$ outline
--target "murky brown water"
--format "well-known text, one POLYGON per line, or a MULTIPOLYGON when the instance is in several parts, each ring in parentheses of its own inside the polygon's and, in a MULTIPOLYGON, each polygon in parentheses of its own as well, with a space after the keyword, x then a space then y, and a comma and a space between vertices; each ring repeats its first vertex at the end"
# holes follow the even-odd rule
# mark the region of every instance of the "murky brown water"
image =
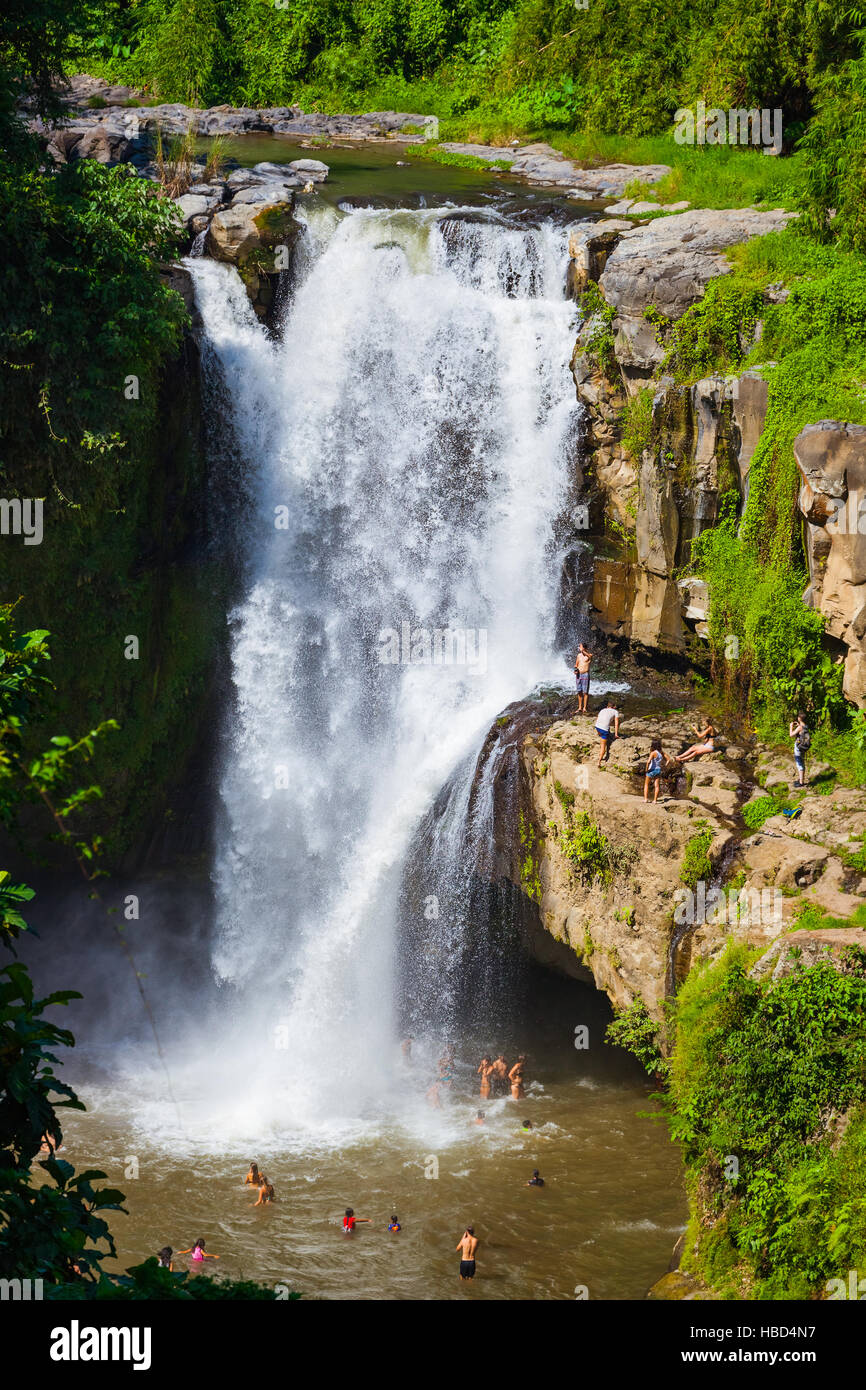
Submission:
POLYGON ((169 1244, 181 1250, 201 1235, 220 1260, 208 1266, 222 1274, 288 1285, 309 1297, 331 1299, 572 1299, 581 1284, 593 1299, 640 1299, 665 1268, 686 1214, 679 1159, 662 1125, 640 1114, 656 1108, 641 1072, 624 1053, 600 1045, 607 1008, 601 996, 581 985, 539 974, 529 1003, 532 1022, 509 1037, 482 1041, 482 1050, 501 1044, 510 1058, 520 1046, 530 1053, 527 1100, 479 1101, 474 1087, 475 1043, 459 1044, 454 1087, 439 1114, 424 1103, 431 1067, 418 1055, 404 1073, 406 1114, 362 1122, 348 1138, 293 1134, 291 1124, 255 1145, 234 1139, 220 1152, 196 1123, 196 1096, 180 1087, 177 1135, 150 1136, 154 1112, 112 1086, 83 1083, 80 1089, 92 1112, 68 1118, 65 1155, 78 1167, 99 1166, 126 1192, 130 1215, 113 1217, 121 1269, 169 1244), (477 1278, 471 1286, 458 1283, 456 1244, 467 1222, 481 1239, 477 1278), (248 1160, 256 1159, 275 1185, 277 1202, 271 1207, 254 1208, 254 1194, 242 1184, 248 1160), (347 1240, 340 1227, 346 1205, 373 1221, 347 1240), (591 1048, 577 1052, 572 1042, 576 1020, 589 1021, 591 1048), (543 1190, 524 1186, 535 1166, 546 1180, 543 1190), (391 1236, 386 1228, 392 1212, 399 1216, 403 1232, 391 1236), (487 1115, 483 1127, 473 1123, 479 1105, 487 1115), (533 1133, 521 1133, 521 1121, 531 1118, 533 1133))

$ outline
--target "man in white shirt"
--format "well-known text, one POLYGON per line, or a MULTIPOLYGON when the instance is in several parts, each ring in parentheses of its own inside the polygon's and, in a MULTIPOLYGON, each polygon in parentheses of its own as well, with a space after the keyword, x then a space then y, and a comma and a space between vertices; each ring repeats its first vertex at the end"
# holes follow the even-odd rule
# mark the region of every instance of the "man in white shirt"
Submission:
POLYGON ((596 717, 596 731, 601 741, 598 765, 600 767, 603 761, 607 761, 609 757, 610 746, 619 733, 619 711, 615 708, 612 700, 608 698, 596 717))

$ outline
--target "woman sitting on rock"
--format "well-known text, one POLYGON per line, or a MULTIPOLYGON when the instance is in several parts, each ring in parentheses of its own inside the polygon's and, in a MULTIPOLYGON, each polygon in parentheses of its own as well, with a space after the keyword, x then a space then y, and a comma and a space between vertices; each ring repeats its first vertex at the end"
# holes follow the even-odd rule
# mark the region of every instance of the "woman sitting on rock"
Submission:
POLYGON ((701 731, 695 725, 691 725, 700 742, 692 745, 682 753, 676 755, 676 761, 683 762, 692 760, 706 753, 714 752, 714 742, 716 731, 712 723, 708 722, 705 728, 701 731))

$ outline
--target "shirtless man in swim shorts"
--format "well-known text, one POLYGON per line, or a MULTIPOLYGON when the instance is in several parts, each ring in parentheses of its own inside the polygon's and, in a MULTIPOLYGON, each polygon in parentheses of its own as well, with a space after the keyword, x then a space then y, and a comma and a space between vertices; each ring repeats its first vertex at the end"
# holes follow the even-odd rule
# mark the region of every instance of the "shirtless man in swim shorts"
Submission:
POLYGON ((575 664, 575 670, 578 699, 578 714, 586 714, 590 682, 590 667, 594 656, 581 641, 578 648, 575 664))
POLYGON ((508 1087, 508 1068, 504 1055, 500 1054, 493 1063, 491 1069, 491 1079, 493 1086, 493 1092, 494 1096, 504 1094, 508 1087))
POLYGON ((455 1249, 461 1252, 461 1256, 459 1277, 461 1282, 474 1278, 476 1270, 476 1252, 479 1242, 474 1233, 474 1228, 468 1226, 455 1249))

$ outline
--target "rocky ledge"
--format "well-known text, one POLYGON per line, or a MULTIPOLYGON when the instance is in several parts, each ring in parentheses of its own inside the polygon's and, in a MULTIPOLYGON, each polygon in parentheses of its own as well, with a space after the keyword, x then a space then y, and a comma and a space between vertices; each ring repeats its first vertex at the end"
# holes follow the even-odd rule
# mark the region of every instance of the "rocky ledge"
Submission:
POLYGON ((681 766, 671 760, 695 740, 691 725, 703 717, 678 710, 661 711, 633 696, 623 696, 625 714, 608 763, 600 769, 592 718, 575 715, 576 701, 565 698, 550 717, 518 706, 508 711, 509 728, 490 734, 512 742, 512 759, 502 758, 496 785, 498 872, 524 904, 521 916, 530 950, 543 963, 604 990, 617 1009, 641 1000, 660 1022, 664 1001, 697 961, 718 957, 730 936, 761 950, 755 973, 789 971, 797 957, 838 959, 846 944, 866 947, 866 929, 840 925, 866 902, 866 876, 854 854, 866 832, 866 790, 833 786, 831 769, 813 765, 804 795, 792 789, 793 763, 760 746, 748 749, 719 740, 719 751, 681 766), (669 764, 657 804, 643 802, 643 773, 652 738, 659 738, 669 764), (755 810, 772 813, 754 831, 755 810), (518 783, 519 817, 515 815, 515 776, 518 783))
MULTIPOLYGON (((655 184, 672 172, 669 165, 636 165, 619 163, 588 169, 569 159, 547 143, 539 142, 521 146, 516 142, 510 147, 501 147, 445 141, 440 148, 448 152, 467 155, 506 164, 511 174, 535 185, 562 188, 577 200, 602 202, 622 199, 626 188, 632 182, 655 184)), ((630 210, 630 215, 637 215, 646 208, 652 211, 661 211, 664 205, 649 203, 643 205, 631 200, 623 205, 630 210)), ((675 205, 678 209, 688 204, 675 205)))

